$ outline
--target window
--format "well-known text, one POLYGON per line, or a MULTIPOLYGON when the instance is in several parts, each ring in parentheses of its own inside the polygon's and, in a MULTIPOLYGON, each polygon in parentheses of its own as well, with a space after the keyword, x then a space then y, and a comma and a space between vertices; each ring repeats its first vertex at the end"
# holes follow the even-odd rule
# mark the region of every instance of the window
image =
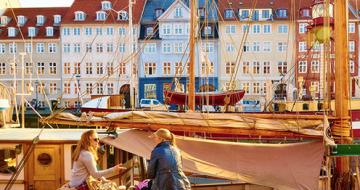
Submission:
POLYGON ((117 19, 120 20, 128 20, 128 13, 124 11, 120 11, 119 10, 117 19))
POLYGON ((243 52, 250 52, 251 51, 251 47, 249 42, 244 42, 243 48, 243 52))
POLYGON ((175 62, 175 75, 180 75, 184 74, 184 68, 182 62, 175 62))
POLYGON ((92 75, 93 74, 92 69, 92 63, 91 62, 87 62, 85 65, 86 74, 88 75, 92 75))
POLYGON ((214 74, 214 63, 212 62, 209 63, 203 62, 201 64, 201 74, 204 75, 209 75, 214 74))
POLYGON ((48 52, 51 53, 56 53, 56 43, 49 43, 48 46, 48 52))
POLYGON ((101 53, 103 52, 103 44, 96 44, 96 52, 101 53))
POLYGON ((164 10, 160 8, 156 8, 158 9, 155 9, 155 17, 158 18, 162 15, 163 11, 164 10))
POLYGON ((260 25, 256 24, 253 25, 253 29, 252 33, 257 34, 259 34, 261 31, 260 27, 261 29, 260 25))
POLYGON ((174 53, 183 53, 183 43, 179 42, 175 42, 174 45, 174 53))
POLYGON ((8 37, 15 37, 16 35, 16 29, 13 27, 8 27, 8 37))
POLYGON ((355 41, 349 41, 349 52, 355 52, 355 41))
POLYGON ((119 74, 121 75, 125 75, 126 73, 126 63, 120 63, 119 68, 119 74))
POLYGON ((113 50, 113 44, 112 43, 108 43, 107 46, 107 52, 113 52, 114 48, 113 50))
POLYGON ((171 25, 167 24, 163 24, 162 27, 162 35, 167 35, 171 34, 171 25))
POLYGON ((110 76, 114 74, 114 69, 113 62, 108 62, 107 65, 107 72, 108 76, 110 76))
POLYGON ((15 54, 17 51, 17 44, 13 43, 10 43, 9 46, 9 53, 15 54))
POLYGON ((110 10, 112 8, 111 3, 112 2, 107 1, 103 1, 101 2, 102 8, 102 10, 110 10))
POLYGON ((278 28, 278 33, 288 33, 288 25, 279 25, 278 28))
POLYGON ((70 44, 65 44, 64 43, 63 48, 64 53, 69 53, 70 51, 70 44))
POLYGON ((42 26, 44 24, 45 20, 44 16, 42 15, 38 15, 36 16, 37 20, 37 24, 35 25, 42 26))
POLYGON ((166 75, 170 75, 171 73, 171 63, 169 62, 164 62, 163 65, 163 74, 166 75))
MULTIPOLYGON (((81 92, 81 84, 78 84, 81 82, 78 82, 74 81, 74 93, 76 94, 80 94, 81 92)), ((76 101, 75 104, 77 104, 76 101)))
POLYGON ((270 32, 271 34, 271 25, 270 24, 267 24, 263 25, 263 33, 269 34, 270 32))
POLYGON ((76 53, 80 53, 80 44, 76 43, 78 44, 74 44, 74 52, 76 53))
POLYGON ((300 12, 302 17, 310 17, 310 9, 302 9, 300 12))
POLYGON ((145 75, 155 75, 156 73, 156 63, 145 63, 145 75))
POLYGON ((103 11, 97 11, 96 14, 96 20, 99 21, 105 21, 106 19, 106 13, 103 11))
POLYGON ((234 25, 228 25, 224 28, 226 28, 225 33, 230 34, 235 34, 236 32, 236 26, 234 25))
POLYGON ((54 27, 46 27, 46 36, 51 37, 54 35, 53 28, 54 27))
POLYGON ((311 81, 311 87, 310 85, 311 90, 309 91, 313 91, 315 93, 319 93, 320 89, 320 86, 318 81, 311 81))
POLYGON ((242 25, 242 32, 245 33, 249 32, 249 25, 242 25))
POLYGON ((353 60, 349 60, 349 70, 351 74, 352 72, 352 75, 355 71, 355 62, 353 60))
POLYGON ((235 62, 227 62, 225 68, 226 66, 225 70, 226 74, 234 74, 235 70, 235 62))
POLYGON ((36 31, 35 27, 28 27, 28 37, 35 37, 36 35, 36 31))
POLYGON ((114 28, 112 27, 108 27, 107 29, 106 27, 107 35, 113 35, 114 33, 114 28))
POLYGON ((240 20, 243 20, 249 18, 249 10, 239 10, 240 18, 240 20))
POLYGON ((226 19, 230 19, 234 18, 235 14, 234 15, 234 10, 232 9, 226 9, 225 12, 225 17, 226 19))
POLYGON ((114 94, 114 84, 112 83, 107 83, 107 91, 109 95, 114 94))
POLYGON ((253 8, 252 13, 252 19, 255 20, 259 20, 259 10, 254 10, 253 8))
POLYGON ((179 24, 174 24, 174 30, 176 35, 181 35, 183 32, 183 25, 179 24))
POLYGON ((204 35, 212 35, 212 27, 210 26, 206 26, 204 29, 204 35))
POLYGON ((349 33, 355 33, 355 23, 349 23, 348 30, 349 33))
POLYGON ((278 9, 277 12, 277 16, 280 18, 287 18, 287 10, 285 9, 278 9))
POLYGON ((1 171, 0 169, 0 174, 7 174, 7 175, 15 173, 18 167, 18 163, 17 156, 19 154, 17 150, 16 152, 17 147, 19 146, 20 150, 21 151, 22 151, 21 147, 22 147, 21 145, 11 145, 13 146, 8 146, 8 148, 4 148, 0 149, 0 165, 1 171))
POLYGON ((175 17, 180 18, 178 17, 182 17, 182 11, 181 7, 177 7, 176 9, 175 7, 175 17))
POLYGON ((70 34, 70 28, 63 28, 63 35, 65 36, 69 36, 70 34))
POLYGON ((126 34, 126 29, 122 27, 120 27, 119 30, 119 35, 121 36, 125 36, 126 34))
MULTIPOLYGON (((17 66, 16 62, 14 65, 14 63, 10 63, 10 73, 11 75, 15 74, 15 70, 16 71, 18 66, 17 66)), ((17 89, 16 87, 15 89, 17 89)))
POLYGON ((73 31, 75 36, 79 36, 80 34, 80 28, 74 28, 73 31))
POLYGON ((78 63, 74 63, 74 74, 80 75, 81 73, 81 69, 80 65, 82 64, 78 63))
POLYGON ((148 36, 152 36, 154 31, 154 28, 152 27, 147 27, 146 30, 146 35, 148 36))
POLYGON ((95 74, 100 74, 100 75, 104 73, 103 70, 103 63, 98 63, 100 62, 96 63, 96 69, 97 73, 95 74))
POLYGON ((37 74, 40 75, 44 75, 45 73, 45 64, 42 62, 38 62, 37 65, 37 74))
POLYGON ((278 62, 278 71, 280 75, 284 75, 287 74, 287 62, 283 62, 282 61, 278 62))
POLYGON ((56 94, 57 93, 56 82, 50 82, 49 85, 49 93, 52 94, 56 94))
POLYGON ((253 62, 253 74, 260 74, 260 62, 256 61, 257 62, 253 62))
POLYGON ((91 53, 92 51, 92 44, 88 43, 86 45, 85 43, 86 52, 87 52, 91 53))
POLYGON ((65 82, 64 85, 64 94, 69 94, 67 95, 71 94, 70 82, 69 84, 69 82, 65 82))
POLYGON ((234 52, 235 50, 235 48, 233 44, 231 43, 226 43, 226 51, 229 52, 234 52))
POLYGON ((37 53, 44 53, 44 43, 37 43, 36 45, 37 53))
POLYGON ((96 28, 96 35, 102 35, 102 28, 96 28))
POLYGON ((307 71, 307 62, 305 61, 299 61, 298 70, 299 73, 306 73, 307 71))
POLYGON ((144 84, 144 97, 150 99, 156 99, 156 84, 144 84))
POLYGON ((5 63, 0 63, 0 75, 5 75, 6 73, 6 67, 5 63))
POLYGON ((198 9, 198 16, 201 18, 205 18, 205 8, 202 7, 198 9))
POLYGON ((256 82, 257 83, 253 83, 253 94, 260 94, 260 83, 256 82))
POLYGON ((126 43, 123 43, 119 44, 119 52, 123 52, 122 53, 126 51, 125 44, 126 43))
POLYGON ((86 83, 86 93, 90 95, 92 94, 92 91, 93 87, 92 83, 86 83))
POLYGON ((162 46, 163 53, 171 53, 171 44, 169 43, 163 43, 162 46))
POLYGON ((144 53, 150 54, 155 53, 156 53, 156 44, 154 43, 147 43, 144 48, 144 53))
POLYGON ((321 48, 321 45, 319 43, 315 43, 313 46, 311 51, 314 52, 319 52, 321 48))
POLYGON ((6 16, 1 16, 1 26, 6 26, 8 23, 10 19, 6 16))
POLYGON ((71 72, 71 68, 70 63, 66 62, 65 64, 64 62, 64 74, 70 74, 71 72))
POLYGON ((54 25, 57 25, 61 23, 61 15, 56 15, 52 16, 54 17, 54 25))
POLYGON ((316 60, 313 60, 311 63, 311 72, 314 73, 319 73, 320 71, 320 62, 316 60))
POLYGON ((33 74, 33 67, 32 63, 26 62, 25 65, 25 73, 26 75, 33 74))
POLYGON ((306 42, 299 42, 299 52, 306 52, 307 50, 307 46, 306 42))
POLYGON ((285 42, 278 42, 278 44, 276 45, 278 45, 277 49, 279 52, 283 52, 287 50, 287 43, 285 42))
POLYGON ((271 52, 272 43, 270 42, 264 42, 263 45, 263 51, 266 52, 271 52))
POLYGON ((246 94, 249 94, 250 92, 249 90, 250 88, 249 89, 250 85, 249 83, 244 83, 243 82, 242 87, 246 94))
POLYGON ((303 33, 302 34, 307 32, 307 29, 308 23, 299 23, 299 33, 303 33))
POLYGON ((272 10, 262 10, 261 15, 262 15, 262 19, 266 20, 269 19, 270 19, 270 11, 272 10))
POLYGON ((260 52, 260 42, 253 42, 253 49, 252 47, 253 52, 260 52))
POLYGON ((81 11, 76 11, 75 14, 75 21, 84 21, 85 19, 85 13, 81 11))
POLYGON ((203 50, 204 52, 213 53, 214 51, 214 43, 210 42, 205 42, 207 43, 203 43, 203 50))
POLYGON ((56 63, 50 62, 49 65, 49 74, 53 74, 53 75, 57 74, 57 70, 56 63))
POLYGON ((249 74, 250 72, 250 63, 248 62, 243 62, 243 74, 249 74))
POLYGON ((270 62, 269 61, 265 61, 263 64, 263 74, 270 74, 270 62))
POLYGON ((5 53, 6 45, 5 43, 0 43, 0 54, 1 54, 5 53))
POLYGON ((85 30, 85 35, 92 35, 92 28, 88 27, 86 27, 85 30))

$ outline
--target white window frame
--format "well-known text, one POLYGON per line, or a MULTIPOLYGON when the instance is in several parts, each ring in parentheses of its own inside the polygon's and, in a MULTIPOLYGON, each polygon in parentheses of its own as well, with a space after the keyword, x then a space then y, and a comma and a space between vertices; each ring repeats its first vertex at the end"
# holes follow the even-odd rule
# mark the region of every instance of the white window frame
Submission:
POLYGON ((34 27, 28 27, 28 37, 35 37, 36 35, 36 28, 34 27))
POLYGON ((61 22, 61 15, 56 15, 52 16, 54 17, 54 24, 60 24, 61 22))
POLYGON ((46 27, 46 36, 49 37, 53 37, 54 35, 54 28, 50 26, 48 27, 46 27))
POLYGON ((42 26, 45 22, 45 17, 42 15, 37 15, 36 18, 36 25, 38 26, 42 26))
POLYGON ((106 12, 102 11, 97 11, 96 14, 96 21, 105 21, 107 16, 106 17, 106 12))
POLYGON ((307 73, 307 61, 299 61, 298 64, 298 72, 301 73, 307 73))
POLYGON ((48 52, 51 53, 56 53, 57 51, 57 44, 55 43, 49 43, 48 46, 48 52))
POLYGON ((84 21, 86 16, 85 17, 85 13, 82 11, 75 11, 74 15, 75 13, 75 17, 74 20, 77 21, 84 21))
POLYGON ((8 37, 15 37, 16 35, 16 28, 14 27, 8 27, 8 37))

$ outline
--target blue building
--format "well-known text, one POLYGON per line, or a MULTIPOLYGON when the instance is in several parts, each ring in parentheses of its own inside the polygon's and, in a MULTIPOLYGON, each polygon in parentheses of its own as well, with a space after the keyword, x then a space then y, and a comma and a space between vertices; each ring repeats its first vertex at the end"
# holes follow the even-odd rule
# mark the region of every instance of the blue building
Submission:
MULTIPOLYGON (((164 90, 168 90, 175 87, 175 77, 179 82, 177 86, 186 92, 188 81, 188 69, 189 49, 188 45, 189 41, 190 25, 190 10, 187 1, 177 0, 148 0, 146 4, 141 22, 141 27, 139 43, 142 50, 139 59, 139 99, 146 98, 154 98, 163 101, 164 99, 163 94, 164 90)), ((196 50, 196 58, 195 69, 196 83, 195 85, 196 91, 206 91, 204 90, 216 91, 218 87, 218 64, 219 60, 217 22, 217 12, 212 0, 205 6, 205 0, 200 0, 199 3, 198 13, 200 20, 198 27, 196 50)))

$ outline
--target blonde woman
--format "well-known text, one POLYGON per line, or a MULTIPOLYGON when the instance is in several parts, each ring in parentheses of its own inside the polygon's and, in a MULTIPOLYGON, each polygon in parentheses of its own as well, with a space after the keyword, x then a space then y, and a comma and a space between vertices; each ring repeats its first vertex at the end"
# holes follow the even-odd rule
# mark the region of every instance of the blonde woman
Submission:
POLYGON ((176 145, 174 136, 169 130, 165 129, 158 129, 152 136, 158 144, 154 149, 151 154, 151 158, 148 167, 148 178, 152 179, 152 183, 151 190, 187 190, 191 189, 189 181, 185 175, 182 170, 182 165, 180 152, 176 145))
POLYGON ((98 171, 96 165, 96 161, 98 160, 97 151, 99 144, 99 138, 95 130, 90 130, 83 133, 81 137, 73 154, 72 161, 73 159, 73 166, 70 180, 69 185, 71 188, 75 188, 79 190, 87 190, 86 180, 88 176, 92 176, 95 178, 100 178, 107 175, 111 174, 115 174, 121 172, 119 171, 127 169, 121 166, 122 165, 117 165, 111 168, 104 170, 98 171))

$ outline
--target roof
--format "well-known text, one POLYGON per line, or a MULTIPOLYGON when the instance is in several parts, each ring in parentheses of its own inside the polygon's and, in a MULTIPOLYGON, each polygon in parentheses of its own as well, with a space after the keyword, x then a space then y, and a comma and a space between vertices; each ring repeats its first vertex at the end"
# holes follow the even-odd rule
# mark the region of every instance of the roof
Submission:
POLYGON ((32 39, 54 39, 59 38, 60 35, 59 26, 54 25, 54 19, 53 15, 61 15, 62 19, 68 9, 68 7, 46 7, 42 8, 9 8, 4 12, 3 16, 7 16, 11 18, 10 22, 5 26, 0 26, 0 39, 22 39, 21 33, 22 33, 25 39, 29 39, 28 34, 28 27, 35 27, 37 30, 37 35, 32 39), (8 37, 8 27, 15 27, 18 31, 18 27, 15 18, 20 15, 25 16, 27 20, 25 24, 20 27, 21 31, 17 33, 15 37, 8 37), (43 15, 45 18, 45 23, 41 26, 36 26, 36 15, 43 15), (50 37, 46 36, 46 27, 50 26, 54 27, 54 34, 50 37))
MULTIPOLYGON (((127 23, 127 20, 117 20, 117 12, 122 10, 128 12, 129 11, 128 7, 128 0, 106 0, 112 4, 112 9, 105 11, 109 15, 106 21, 96 21, 96 12, 101 10, 101 4, 102 0, 75 0, 68 11, 63 20, 62 24, 103 24, 101 23, 113 24, 125 22, 127 23), (74 21, 76 11, 83 11, 86 15, 85 21, 74 21)), ((133 23, 139 23, 144 8, 145 0, 136 0, 133 6, 133 23)))

